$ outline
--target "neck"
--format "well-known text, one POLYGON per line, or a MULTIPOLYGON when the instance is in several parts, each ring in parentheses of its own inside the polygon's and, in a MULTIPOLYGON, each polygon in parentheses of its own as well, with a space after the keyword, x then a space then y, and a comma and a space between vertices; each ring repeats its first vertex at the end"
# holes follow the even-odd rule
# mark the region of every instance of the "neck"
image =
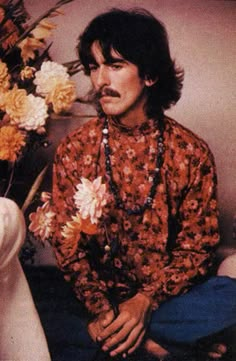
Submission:
POLYGON ((134 114, 130 114, 127 116, 120 116, 116 117, 116 120, 122 125, 131 128, 138 126, 145 122, 148 118, 147 117, 143 112, 138 114, 135 112, 134 114))
POLYGON ((148 118, 146 114, 145 113, 145 107, 146 99, 143 95, 127 112, 120 115, 116 117, 116 120, 122 125, 131 128, 138 126, 145 122, 148 118))

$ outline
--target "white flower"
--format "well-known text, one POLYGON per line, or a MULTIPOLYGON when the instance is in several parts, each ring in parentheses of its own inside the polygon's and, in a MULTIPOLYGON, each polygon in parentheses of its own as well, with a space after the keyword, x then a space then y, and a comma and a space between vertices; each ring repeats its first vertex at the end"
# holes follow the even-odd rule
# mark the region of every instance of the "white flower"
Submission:
POLYGON ((58 83, 62 83, 67 81, 69 79, 69 75, 67 72, 67 68, 64 66, 55 62, 49 61, 45 61, 42 65, 40 70, 35 73, 35 76, 34 83, 36 86, 36 92, 41 95, 46 96, 52 92, 57 85, 58 83))
POLYGON ((74 198, 76 206, 79 210, 82 218, 85 219, 90 217, 91 223, 94 224, 98 222, 98 218, 100 218, 102 214, 102 208, 106 205, 108 197, 106 193, 106 185, 101 183, 103 178, 99 177, 92 182, 82 176, 81 181, 82 183, 77 185, 76 188, 79 190, 75 193, 74 198))
POLYGON ((11 120, 11 124, 16 124, 19 128, 23 128, 27 130, 27 131, 40 129, 41 128, 45 125, 46 118, 48 117, 48 113, 47 112, 48 108, 44 99, 35 96, 31 94, 27 95, 26 109, 25 113, 11 120))

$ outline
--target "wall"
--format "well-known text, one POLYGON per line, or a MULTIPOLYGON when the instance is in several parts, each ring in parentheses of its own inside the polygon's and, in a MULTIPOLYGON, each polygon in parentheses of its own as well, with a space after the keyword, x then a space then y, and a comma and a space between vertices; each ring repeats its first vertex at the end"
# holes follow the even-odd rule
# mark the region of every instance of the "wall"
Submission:
MULTIPOLYGON (((64 6, 64 15, 53 19, 58 26, 54 33, 51 55, 55 61, 65 62, 76 58, 75 48, 78 36, 90 20, 97 14, 112 7, 120 7, 125 8, 135 6, 145 7, 165 23, 169 34, 172 55, 185 70, 185 80, 182 98, 179 102, 168 114, 204 138, 210 146, 214 154, 218 170, 219 188, 220 220, 222 238, 225 245, 233 245, 232 230, 233 216, 236 212, 236 180, 235 176, 236 162, 236 152, 235 91, 234 82, 236 70, 235 64, 236 54, 235 39, 236 27, 235 23, 236 15, 236 2, 220 0, 131 0, 101 0, 96 2, 96 7, 94 0, 76 0, 64 6)), ((33 19, 54 4, 56 1, 48 0, 35 1, 31 0, 25 0, 25 5, 33 19)), ((80 73, 76 78, 79 94, 84 94, 89 86, 89 81, 80 73)), ((89 109, 82 107, 75 107, 75 113, 94 113, 89 109)))

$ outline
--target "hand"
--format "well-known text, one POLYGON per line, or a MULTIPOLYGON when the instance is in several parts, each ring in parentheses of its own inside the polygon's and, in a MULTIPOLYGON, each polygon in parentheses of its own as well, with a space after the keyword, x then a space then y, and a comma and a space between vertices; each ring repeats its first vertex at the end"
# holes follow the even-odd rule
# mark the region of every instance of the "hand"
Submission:
POLYGON ((88 331, 91 337, 94 342, 98 342, 100 338, 101 333, 103 332, 105 327, 109 326, 114 319, 115 317, 114 313, 112 310, 101 313, 94 321, 93 321, 88 324, 88 331))
POLYGON ((104 342, 102 347, 103 351, 110 351, 110 356, 115 356, 121 353, 126 353, 130 354, 137 349, 141 342, 143 338, 146 331, 147 326, 150 320, 151 308, 151 302, 149 298, 142 294, 138 292, 135 296, 119 305, 119 310, 120 312, 116 319, 113 321, 103 329, 98 340, 104 342))

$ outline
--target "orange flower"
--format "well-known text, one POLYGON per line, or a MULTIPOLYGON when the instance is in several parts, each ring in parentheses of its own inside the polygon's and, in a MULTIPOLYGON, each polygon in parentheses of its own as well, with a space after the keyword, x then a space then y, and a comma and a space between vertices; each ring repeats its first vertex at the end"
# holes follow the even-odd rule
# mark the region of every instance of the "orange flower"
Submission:
POLYGON ((45 45, 39 40, 32 37, 27 37, 19 43, 18 46, 21 50, 21 56, 25 64, 29 59, 34 59, 36 54, 34 52, 40 48, 44 48, 45 45))
POLYGON ((10 76, 8 72, 8 68, 6 63, 5 63, 0 60, 0 91, 3 92, 7 91, 8 90, 10 86, 10 81, 9 83, 10 76))
MULTIPOLYGON (((5 50, 9 48, 14 46, 19 37, 19 32, 16 26, 13 22, 12 20, 7 20, 1 28, 1 37, 3 37, 8 34, 9 34, 1 44, 0 46, 5 50)), ((3 8, 1 6, 0 9, 0 23, 4 20, 5 16, 5 12, 3 8)), ((2 4, 3 6, 5 2, 1 2, 0 7, 2 4)))
POLYGON ((12 162, 16 160, 18 155, 20 154, 21 150, 25 145, 26 144, 25 139, 25 135, 15 127, 13 126, 8 125, 6 126, 2 126, 0 129, 0 159, 2 160, 6 160, 12 162))
POLYGON ((91 223, 89 218, 85 219, 81 219, 81 230, 85 233, 91 235, 93 235, 97 233, 97 225, 91 223))

